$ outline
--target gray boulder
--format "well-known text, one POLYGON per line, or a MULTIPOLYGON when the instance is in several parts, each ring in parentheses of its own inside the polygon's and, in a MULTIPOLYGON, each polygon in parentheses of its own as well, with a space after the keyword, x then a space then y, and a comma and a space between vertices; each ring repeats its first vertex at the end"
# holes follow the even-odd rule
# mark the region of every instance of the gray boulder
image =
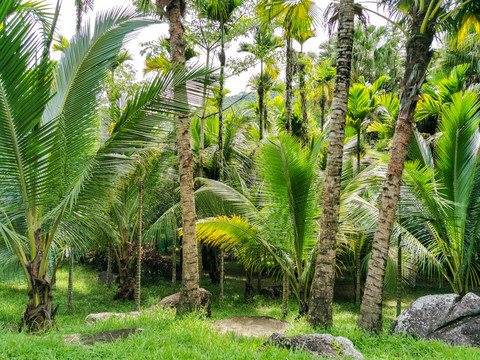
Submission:
POLYGON ((464 345, 468 346, 480 344, 480 297, 473 293, 469 293, 462 297, 458 295, 454 294, 430 295, 421 297, 412 303, 392 324, 389 333, 406 334, 420 338, 440 340, 452 343, 456 345, 464 345))
POLYGON ((262 348, 269 345, 274 345, 276 346, 294 350, 303 350, 315 356, 340 359, 351 359, 364 360, 363 356, 359 351, 355 350, 353 344, 349 339, 342 337, 335 337, 330 334, 317 334, 299 335, 289 338, 285 335, 275 333, 267 339, 267 340, 262 346, 262 348))
POLYGON ((95 323, 100 322, 107 320, 111 318, 124 318, 128 316, 135 317, 141 314, 141 312, 139 311, 133 311, 135 312, 123 313, 106 312, 100 313, 93 313, 88 315, 85 319, 85 325, 91 325, 95 323))
MULTIPOLYGON (((168 307, 177 308, 179 303, 180 297, 180 292, 171 295, 166 297, 161 300, 155 307, 166 308, 168 307)), ((211 315, 211 300, 212 294, 207 290, 200 288, 201 303, 200 306, 202 309, 206 311, 208 317, 212 316, 211 315)))
POLYGON ((127 328, 129 329, 110 330, 92 334, 75 334, 67 335, 63 336, 63 342, 67 344, 79 344, 82 346, 87 346, 92 345, 97 342, 108 343, 120 339, 125 340, 130 334, 141 333, 144 329, 136 328, 127 328))

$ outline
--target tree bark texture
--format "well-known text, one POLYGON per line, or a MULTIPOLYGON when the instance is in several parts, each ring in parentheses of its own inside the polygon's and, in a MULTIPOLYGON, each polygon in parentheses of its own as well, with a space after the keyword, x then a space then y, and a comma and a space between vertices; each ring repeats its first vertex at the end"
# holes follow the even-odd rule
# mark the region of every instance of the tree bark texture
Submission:
MULTIPOLYGON (((176 124, 179 174, 181 208, 183 233, 182 248, 183 259, 182 270, 182 281, 179 305, 177 310, 180 312, 191 311, 199 307, 200 301, 198 262, 196 231, 196 218, 194 192, 193 172, 193 156, 191 150, 190 119, 187 114, 178 114, 176 124)), ((167 7, 166 12, 169 23, 170 47, 172 64, 185 64, 185 45, 183 36, 184 30, 182 22, 182 17, 186 4, 181 0, 172 0, 167 7)), ((174 97, 180 100, 187 101, 186 85, 184 84, 174 88, 174 97)))
POLYGON ((401 240, 401 236, 400 234, 398 238, 397 259, 397 271, 396 292, 396 314, 397 318, 401 313, 402 309, 402 293, 403 289, 402 282, 402 253, 401 240))
POLYGON ((362 237, 361 239, 360 235, 356 235, 355 240, 355 304, 360 307, 361 301, 361 280, 362 276, 361 267, 361 243, 362 237))
POLYGON ((137 251, 137 260, 135 292, 135 311, 140 311, 141 285, 141 271, 142 265, 141 261, 142 257, 142 242, 143 210, 143 190, 144 186, 142 181, 140 178, 138 181, 139 190, 138 188, 139 194, 138 223, 138 230, 137 251))
POLYGON ((222 306, 223 306, 224 296, 224 280, 225 276, 224 267, 224 255, 225 257, 224 249, 220 249, 220 256, 219 254, 220 260, 220 273, 219 292, 219 305, 222 306))
POLYGON ((260 81, 258 89, 258 105, 259 127, 259 138, 260 142, 262 140, 264 136, 263 132, 264 124, 263 118, 264 112, 264 87, 263 83, 264 79, 263 68, 263 59, 261 62, 260 79, 260 81))
POLYGON ((314 327, 332 325, 332 309, 336 259, 336 238, 338 230, 341 184, 342 163, 346 116, 348 107, 348 97, 350 82, 354 28, 354 17, 353 0, 343 0, 340 2, 339 15, 337 70, 332 108, 327 161, 322 210, 321 231, 318 246, 318 253, 312 287, 309 311, 307 320, 314 327))
POLYGON ((288 277, 286 273, 284 273, 283 276, 283 284, 282 303, 282 317, 285 318, 288 314, 289 291, 289 282, 288 277))
MULTIPOLYGON (((384 280, 389 246, 394 223, 404 165, 415 124, 414 115, 419 93, 424 82, 427 69, 433 54, 430 48, 435 32, 433 24, 429 23, 425 32, 421 34, 420 29, 425 14, 417 12, 415 6, 409 13, 412 22, 409 36, 406 45, 406 53, 405 74, 402 84, 401 103, 392 144, 379 212, 377 225, 372 245, 371 259, 369 264, 364 293, 359 317, 357 323, 360 328, 370 332, 382 332, 382 301, 384 280)), ((427 8, 430 1, 426 0, 427 8)))
POLYGON ((293 93, 292 89, 293 75, 293 63, 292 44, 292 40, 289 35, 286 42, 286 76, 285 99, 285 127, 287 132, 292 132, 292 97, 293 93))
POLYGON ((107 268, 106 272, 107 272, 106 276, 107 278, 106 280, 107 284, 107 288, 109 289, 111 288, 112 276, 112 256, 110 247, 107 247, 107 268))
POLYGON ((305 143, 309 142, 308 141, 308 122, 307 99, 306 93, 305 74, 305 64, 301 63, 299 65, 299 77, 300 95, 302 114, 302 137, 305 143))

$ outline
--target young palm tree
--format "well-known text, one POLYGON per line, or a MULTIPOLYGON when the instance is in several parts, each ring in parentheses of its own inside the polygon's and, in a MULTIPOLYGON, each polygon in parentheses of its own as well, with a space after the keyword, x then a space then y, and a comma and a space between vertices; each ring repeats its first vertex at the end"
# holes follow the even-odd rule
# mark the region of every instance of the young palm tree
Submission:
POLYGON ((354 5, 353 0, 341 0, 339 8, 337 68, 334 95, 332 103, 332 109, 326 172, 323 193, 321 232, 318 244, 318 253, 311 293, 310 306, 307 321, 314 326, 330 326, 332 322, 333 290, 335 276, 336 256, 336 241, 339 219, 339 210, 341 186, 342 164, 346 117, 348 109, 348 97, 350 82, 354 26, 354 5))
POLYGON ((223 107, 225 72, 226 57, 225 52, 225 33, 229 24, 232 20, 233 13, 241 5, 243 0, 199 0, 203 2, 203 7, 205 16, 212 20, 218 21, 220 25, 220 34, 221 36, 219 60, 220 58, 220 74, 219 81, 218 104, 219 136, 218 140, 219 162, 219 180, 223 182, 224 174, 223 143, 223 107))
POLYGON ((29 303, 22 317, 22 326, 32 332, 49 328, 54 321, 56 310, 53 306, 51 287, 53 279, 48 276, 49 254, 54 247, 75 246, 89 237, 76 229, 80 226, 87 228, 89 220, 104 212, 114 185, 118 178, 132 171, 132 158, 126 155, 151 144, 155 139, 156 127, 161 120, 169 120, 169 114, 180 105, 173 105, 158 97, 172 86, 196 77, 184 71, 176 72, 147 84, 128 105, 121 120, 116 125, 109 139, 103 145, 99 140, 98 118, 96 111, 102 84, 123 43, 124 37, 132 31, 154 22, 138 18, 132 11, 116 10, 104 13, 98 17, 93 35, 89 27, 83 28, 74 38, 60 61, 53 67, 48 60, 49 42, 45 42, 35 23, 35 17, 25 16, 27 9, 14 0, 1 2, 0 21, 3 25, 0 35, 0 51, 3 55, 0 66, 0 130, 3 135, 0 140, 0 194, 0 228, 2 241, 6 241, 17 256, 27 279, 29 303), (47 54, 40 62, 36 62, 39 53, 47 54))
POLYGON ((257 11, 263 24, 269 26, 272 21, 278 21, 283 29, 286 46, 285 99, 285 129, 292 132, 292 107, 294 61, 292 43, 293 35, 300 32, 308 32, 311 28, 313 24, 319 23, 319 12, 314 2, 307 0, 291 1, 293 0, 260 0, 257 6, 257 11))
POLYGON ((260 60, 260 74, 253 82, 257 90, 259 127, 259 138, 261 141, 264 137, 264 129, 266 120, 264 117, 265 113, 264 109, 265 97, 265 82, 267 82, 269 77, 276 79, 278 74, 277 63, 272 53, 282 45, 281 39, 273 34, 273 33, 269 28, 262 26, 257 27, 254 35, 253 44, 241 43, 238 52, 250 52, 255 58, 260 60), (267 69, 263 69, 265 65, 267 69))
POLYGON ((335 67, 330 66, 330 60, 325 60, 315 65, 313 72, 310 76, 311 76, 315 87, 314 94, 314 101, 319 103, 320 109, 320 128, 323 130, 325 123, 325 116, 327 108, 327 104, 331 103, 333 97, 334 83, 335 79, 336 71, 335 67))
POLYGON ((382 299, 386 262, 400 190, 400 186, 406 158, 415 123, 414 116, 420 90, 425 79, 425 75, 433 54, 431 45, 436 34, 444 25, 449 25, 458 31, 460 36, 465 34, 465 29, 470 29, 473 22, 478 24, 477 16, 480 12, 480 3, 467 0, 436 0, 414 1, 384 0, 389 4, 396 7, 405 14, 404 18, 408 25, 408 35, 406 46, 405 76, 402 82, 402 94, 398 118, 393 139, 385 185, 382 197, 378 222, 374 237, 371 257, 360 314, 357 324, 363 329, 369 331, 382 331, 382 299))

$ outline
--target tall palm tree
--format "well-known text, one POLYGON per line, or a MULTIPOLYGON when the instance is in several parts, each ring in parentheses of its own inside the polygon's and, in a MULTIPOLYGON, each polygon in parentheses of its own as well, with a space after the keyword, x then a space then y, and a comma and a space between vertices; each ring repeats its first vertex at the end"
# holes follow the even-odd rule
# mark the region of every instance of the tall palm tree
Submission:
POLYGON ((318 246, 318 253, 311 293, 310 306, 307 321, 314 326, 330 326, 332 322, 333 290, 335 276, 336 256, 336 238, 338 229, 343 150, 345 131, 345 125, 348 108, 348 98, 350 82, 350 75, 352 56, 354 25, 354 0, 341 0, 339 7, 337 68, 331 118, 326 173, 324 183, 321 230, 318 246))
POLYGON ((208 18, 219 22, 221 39, 220 42, 220 52, 219 56, 220 64, 219 90, 218 95, 218 109, 219 131, 218 145, 219 157, 219 178, 223 182, 224 174, 223 143, 223 107, 225 72, 226 57, 225 50, 225 35, 228 25, 232 20, 232 16, 235 10, 242 4, 243 0, 198 0, 203 2, 204 13, 208 18))
MULTIPOLYGON (((191 148, 190 121, 188 114, 178 113, 176 117, 177 125, 177 143, 180 186, 180 196, 181 200, 183 236, 182 247, 183 260, 182 269, 182 284, 178 311, 190 311, 200 305, 198 254, 196 235, 196 218, 193 173, 193 158, 191 148)), ((171 62, 183 67, 186 61, 185 54, 184 28, 182 23, 182 19, 187 5, 185 0, 156 0, 157 11, 165 11, 169 24, 171 62)), ((186 97, 186 84, 174 88, 174 97, 180 99, 186 97)))
POLYGON ((327 104, 331 103, 333 97, 334 83, 335 79, 336 71, 335 67, 330 66, 331 64, 329 60, 325 60, 315 65, 313 72, 310 76, 311 76, 314 83, 314 101, 319 103, 320 109, 320 126, 323 131, 325 123, 325 116, 327 108, 327 104))
POLYGON ((285 129, 292 132, 292 111, 293 83, 294 61, 292 43, 293 35, 296 33, 309 31, 313 25, 319 23, 319 12, 314 2, 310 0, 260 0, 257 6, 257 11, 263 24, 268 26, 273 21, 278 21, 283 29, 286 46, 285 99, 285 129))
POLYGON ((83 13, 85 13, 89 10, 93 10, 94 4, 94 0, 75 0, 76 12, 76 29, 77 33, 80 29, 82 23, 83 13))
POLYGON ((408 35, 406 47, 405 75, 401 85, 402 93, 399 113, 391 149, 385 184, 383 190, 379 216, 374 238, 360 314, 357 324, 366 331, 382 331, 382 306, 383 282, 385 274, 386 262, 400 190, 400 186, 406 158, 415 123, 414 116, 420 90, 425 79, 425 75, 433 54, 431 45, 436 34, 444 25, 448 25, 461 36, 465 34, 465 29, 470 29, 473 22, 478 23, 478 16, 480 12, 480 3, 467 0, 428 0, 420 1, 410 0, 406 1, 390 0, 384 0, 390 5, 395 6, 405 14, 404 20, 408 23, 408 35))
POLYGON ((281 39, 273 34, 273 33, 268 27, 262 26, 258 26, 255 31, 253 40, 253 44, 241 43, 238 52, 250 52, 255 58, 260 60, 260 74, 254 83, 257 90, 259 126, 259 139, 262 140, 264 136, 265 118, 264 120, 265 87, 266 77, 276 78, 278 73, 277 63, 272 53, 282 45, 281 39), (265 65, 267 69, 263 69, 265 65))

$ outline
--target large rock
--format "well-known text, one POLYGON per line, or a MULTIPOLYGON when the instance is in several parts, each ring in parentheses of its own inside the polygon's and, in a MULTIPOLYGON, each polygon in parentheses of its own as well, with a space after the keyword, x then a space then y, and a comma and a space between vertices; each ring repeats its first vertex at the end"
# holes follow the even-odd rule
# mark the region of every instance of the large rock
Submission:
POLYGON ((286 321, 281 320, 265 316, 243 316, 239 317, 234 317, 222 320, 215 321, 212 326, 217 329, 222 333, 232 332, 238 335, 258 337, 269 336, 275 333, 280 333, 285 331, 290 324, 286 321))
POLYGON ((340 359, 350 359, 365 360, 361 353, 354 349, 353 343, 349 339, 342 337, 335 337, 330 334, 317 334, 299 335, 289 338, 283 334, 278 334, 274 333, 262 346, 262 348, 269 345, 273 345, 289 349, 306 351, 315 356, 340 359))
MULTIPOLYGON (((180 297, 180 292, 171 295, 166 297, 161 300, 155 307, 166 308, 168 307, 177 308, 179 303, 180 297)), ((206 311, 208 317, 212 316, 211 315, 211 300, 212 294, 207 290, 200 288, 201 303, 200 306, 202 309, 206 311)))
POLYGON ((92 345, 97 342, 107 343, 112 342, 118 339, 126 339, 128 335, 137 333, 141 333, 144 329, 136 328, 127 328, 129 329, 110 330, 92 334, 81 334, 63 335, 63 342, 67 344, 74 344, 76 343, 85 346, 92 345))
MULTIPOLYGON (((89 314, 85 319, 85 325, 91 325, 98 322, 107 320, 111 318, 115 318, 136 317, 146 312, 151 312, 155 311, 159 308, 163 309, 169 307, 177 308, 180 296, 180 293, 176 293, 162 299, 158 304, 153 306, 150 308, 140 311, 136 311, 125 313, 117 313, 111 312, 95 313, 89 314)), ((201 303, 201 308, 206 311, 208 317, 212 316, 211 315, 211 300, 212 294, 208 291, 200 287, 201 303)))
POLYGON ((480 343, 480 297, 471 292, 462 297, 458 295, 454 294, 430 295, 421 297, 412 303, 392 324, 390 329, 390 333, 402 333, 422 338, 442 340, 448 342, 458 345, 474 345, 478 346, 480 343))

